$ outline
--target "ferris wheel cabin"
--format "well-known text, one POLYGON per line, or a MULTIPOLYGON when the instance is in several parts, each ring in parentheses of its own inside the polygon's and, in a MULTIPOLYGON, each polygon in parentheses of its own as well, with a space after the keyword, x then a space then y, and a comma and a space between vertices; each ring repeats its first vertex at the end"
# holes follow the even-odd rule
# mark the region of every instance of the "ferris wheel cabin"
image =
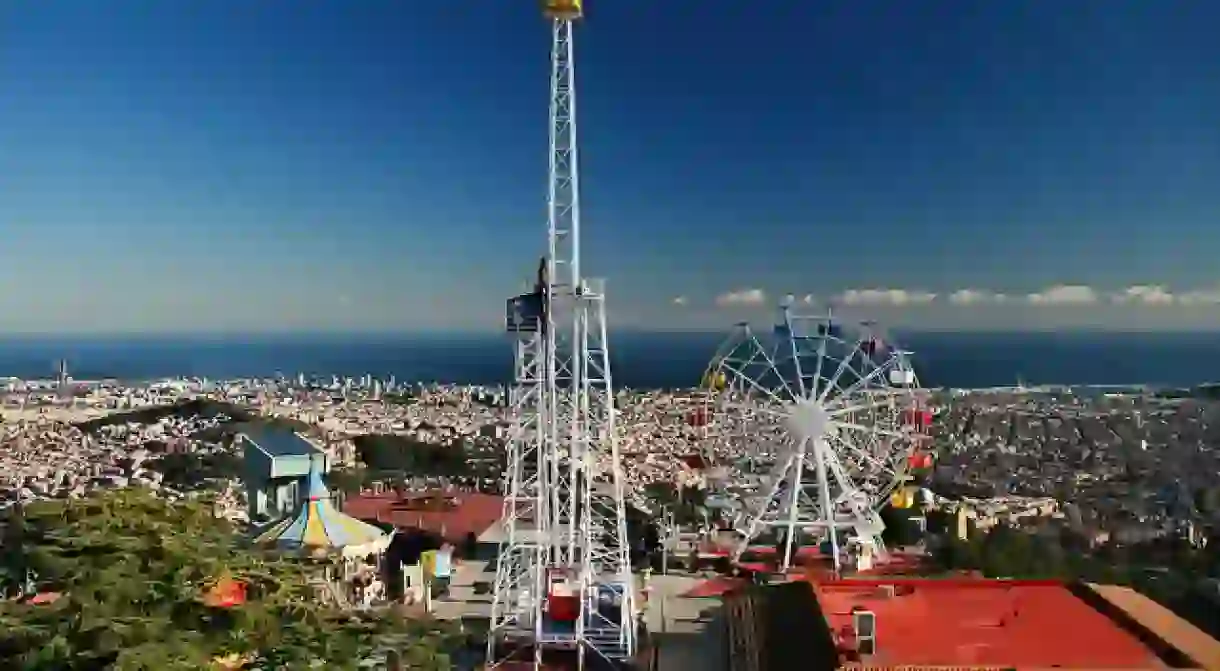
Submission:
POLYGON ((578 19, 583 16, 583 4, 582 0, 544 0, 543 5, 544 14, 547 18, 570 21, 578 19))

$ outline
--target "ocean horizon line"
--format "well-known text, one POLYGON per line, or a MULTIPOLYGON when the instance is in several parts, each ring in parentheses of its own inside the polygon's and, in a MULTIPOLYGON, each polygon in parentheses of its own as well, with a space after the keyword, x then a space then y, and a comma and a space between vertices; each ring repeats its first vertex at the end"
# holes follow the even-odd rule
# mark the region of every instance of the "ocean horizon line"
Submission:
MULTIPOLYGON (((464 329, 374 330, 354 330, 334 331, 304 329, 275 331, 201 331, 126 332, 116 331, 82 332, 76 331, 22 332, 0 332, 0 343, 59 342, 71 343, 94 342, 156 343, 175 342, 219 342, 225 344, 280 342, 330 342, 341 340, 406 342, 411 340, 432 341, 450 339, 486 341, 497 339, 510 339, 509 335, 501 331, 464 329)), ((908 336, 959 337, 1037 336, 1041 337, 1118 336, 1154 337, 1213 336, 1220 339, 1220 329, 1166 329, 1092 328, 1078 327, 1066 328, 990 329, 910 328, 892 327, 885 330, 899 338, 908 336)), ((719 328, 676 328, 668 329, 623 327, 609 330, 608 337, 717 337, 729 337, 734 327, 719 328)), ((750 324, 756 332, 770 331, 771 324, 750 324)))
MULTIPOLYGON (((510 336, 484 332, 434 332, 323 333, 301 331, 285 333, 228 334, 61 334, 54 336, 0 337, 0 375, 40 379, 55 375, 56 361, 66 360, 73 378, 141 380, 180 377, 231 379, 285 374, 394 375, 400 380, 499 384, 511 378, 513 360, 510 336)), ((896 332, 892 340, 909 352, 920 380, 926 387, 983 388, 1017 385, 1142 385, 1179 388, 1220 380, 1220 337, 1215 333, 1183 332, 1127 333, 1111 331, 1003 332, 896 332)), ((700 331, 624 331, 610 334, 612 368, 616 385, 634 388, 686 388, 697 384, 729 333, 700 331)))

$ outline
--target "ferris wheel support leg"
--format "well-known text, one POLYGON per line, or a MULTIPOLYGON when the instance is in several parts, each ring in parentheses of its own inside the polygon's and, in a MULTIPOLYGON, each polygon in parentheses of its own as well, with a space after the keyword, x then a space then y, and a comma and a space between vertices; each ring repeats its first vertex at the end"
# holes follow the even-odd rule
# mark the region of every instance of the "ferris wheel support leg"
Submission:
MULTIPOLYGON (((761 531, 766 525, 766 512, 757 513, 747 512, 734 523, 734 528, 742 537, 741 541, 737 544, 732 557, 734 562, 738 561, 751 542, 761 531)), ((793 460, 799 458, 798 452, 793 452, 783 461, 776 464, 769 479, 771 483, 766 494, 766 500, 770 501, 775 499, 789 469, 793 467, 793 460)))
POLYGON ((806 450, 808 441, 802 441, 794 466, 795 471, 793 481, 794 485, 791 492, 784 556, 782 562, 782 571, 786 573, 792 567, 792 561, 794 542, 797 531, 798 512, 800 503, 799 501, 806 450))
POLYGON ((821 438, 814 440, 814 451, 816 462, 816 469, 821 500, 824 516, 830 522, 827 526, 832 555, 832 569, 837 576, 840 569, 840 553, 836 527, 834 523, 835 517, 834 511, 831 506, 830 483, 827 472, 826 463, 826 446, 821 438))

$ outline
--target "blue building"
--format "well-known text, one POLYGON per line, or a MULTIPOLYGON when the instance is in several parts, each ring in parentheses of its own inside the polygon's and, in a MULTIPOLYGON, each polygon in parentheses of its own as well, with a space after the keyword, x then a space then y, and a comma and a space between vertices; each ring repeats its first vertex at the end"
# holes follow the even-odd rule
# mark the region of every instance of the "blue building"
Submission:
POLYGON ((265 425, 247 424, 240 428, 239 435, 243 447, 245 479, 247 490, 249 519, 253 522, 260 520, 273 521, 295 513, 299 508, 307 493, 307 478, 312 471, 327 473, 330 467, 325 452, 290 429, 265 425))

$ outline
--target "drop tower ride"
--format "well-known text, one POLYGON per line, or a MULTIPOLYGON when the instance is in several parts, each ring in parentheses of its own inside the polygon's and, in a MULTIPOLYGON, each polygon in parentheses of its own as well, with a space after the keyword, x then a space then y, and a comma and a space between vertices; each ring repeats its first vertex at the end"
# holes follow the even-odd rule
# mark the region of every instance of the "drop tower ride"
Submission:
POLYGON ((512 423, 506 447, 505 499, 488 642, 488 668, 542 668, 545 658, 558 654, 570 656, 581 670, 594 661, 619 665, 633 659, 637 643, 637 612, 626 525, 624 483, 618 447, 605 312, 604 282, 583 277, 581 262, 581 230, 573 34, 583 14, 582 0, 547 0, 542 7, 551 27, 550 143, 547 244, 532 291, 508 300, 505 329, 514 337, 515 365, 509 400, 512 423))

